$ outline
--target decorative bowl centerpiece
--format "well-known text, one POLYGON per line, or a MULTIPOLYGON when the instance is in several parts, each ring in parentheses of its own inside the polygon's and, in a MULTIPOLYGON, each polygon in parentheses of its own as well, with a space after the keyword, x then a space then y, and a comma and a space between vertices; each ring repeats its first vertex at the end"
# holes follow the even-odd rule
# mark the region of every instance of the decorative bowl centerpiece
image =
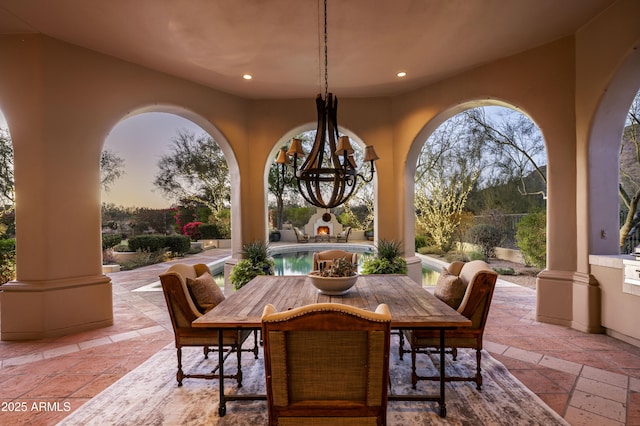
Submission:
POLYGON ((312 283, 320 293, 328 295, 341 295, 346 293, 350 288, 354 286, 358 278, 357 271, 357 265, 353 264, 345 258, 339 258, 332 261, 325 261, 319 262, 319 270, 310 272, 308 276, 312 283))

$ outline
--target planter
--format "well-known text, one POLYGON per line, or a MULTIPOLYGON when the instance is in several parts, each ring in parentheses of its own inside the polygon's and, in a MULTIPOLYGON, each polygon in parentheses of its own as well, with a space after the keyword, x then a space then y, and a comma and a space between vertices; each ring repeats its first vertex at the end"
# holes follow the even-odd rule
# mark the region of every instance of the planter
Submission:
POLYGON ((272 242, 279 242, 281 238, 281 235, 279 231, 274 231, 269 233, 269 241, 272 242))
POLYGON ((217 242, 217 248, 231 248, 231 239, 218 239, 217 242))
POLYGON ((348 292, 349 289, 355 285, 358 275, 354 275, 349 277, 325 277, 319 276, 317 272, 312 272, 308 274, 308 276, 312 283, 320 293, 328 295, 342 295, 348 292))

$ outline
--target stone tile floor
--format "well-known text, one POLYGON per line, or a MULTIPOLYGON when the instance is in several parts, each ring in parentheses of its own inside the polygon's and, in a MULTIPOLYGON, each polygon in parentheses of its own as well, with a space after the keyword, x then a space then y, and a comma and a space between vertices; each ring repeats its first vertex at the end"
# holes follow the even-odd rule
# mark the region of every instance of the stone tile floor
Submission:
MULTIPOLYGON (((125 272, 111 273, 114 296, 114 326, 68 336, 27 342, 0 342, 0 424, 53 425, 135 368, 160 349, 174 340, 161 291, 133 292, 133 290, 157 281, 158 274, 167 269, 167 263, 125 272)), ((585 334, 568 328, 535 322, 535 291, 500 280, 495 292, 484 339, 486 350, 505 365, 515 376, 572 425, 640 425, 640 348, 604 335, 585 334)), ((229 250, 213 250, 172 262, 207 263, 228 256, 229 250)))

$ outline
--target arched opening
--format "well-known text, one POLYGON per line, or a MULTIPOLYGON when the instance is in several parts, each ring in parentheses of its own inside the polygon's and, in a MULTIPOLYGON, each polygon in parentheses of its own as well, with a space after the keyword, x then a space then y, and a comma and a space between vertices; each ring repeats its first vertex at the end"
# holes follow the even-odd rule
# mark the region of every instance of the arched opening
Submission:
POLYGON ((6 120, 2 112, 0 110, 0 285, 15 279, 16 266, 15 245, 15 201, 13 144, 6 120))
MULTIPOLYGON (((264 174, 266 211, 270 212, 264 222, 268 233, 275 230, 280 231, 280 236, 286 235, 284 240, 295 242, 295 227, 313 239, 319 237, 317 227, 312 226, 311 222, 312 218, 323 213, 324 210, 307 204, 298 192, 295 180, 283 186, 281 168, 275 161, 282 147, 288 147, 293 137, 302 137, 304 150, 308 153, 315 137, 316 132, 313 124, 309 123, 291 130, 281 137, 274 145, 268 155, 264 174), (286 204, 301 209, 291 215, 285 214, 280 216, 279 207, 286 208, 286 204)), ((339 222, 335 229, 328 225, 320 232, 327 232, 326 239, 330 240, 345 229, 351 227, 349 240, 368 240, 369 231, 373 230, 375 221, 376 177, 375 172, 370 182, 364 182, 359 178, 353 196, 343 205, 331 210, 332 222, 339 222)), ((369 165, 363 164, 365 142, 355 134, 347 129, 339 128, 340 134, 349 136, 355 150, 354 157, 361 173, 367 175, 369 171, 369 165)), ((285 166, 285 179, 291 179, 293 173, 291 166, 285 166)))
MULTIPOLYGON (((506 103, 485 103, 469 102, 446 111, 435 117, 423 130, 412 147, 407 163, 406 184, 413 188, 407 197, 415 214, 413 227, 404 231, 408 241, 415 241, 417 252, 443 258, 448 261, 482 259, 500 261, 517 273, 534 274, 545 268, 546 260, 546 191, 547 185, 545 144, 540 129, 529 117, 506 103), (524 219, 520 227, 538 227, 531 231, 542 235, 534 242, 516 238, 518 223, 524 219)), ((528 286, 535 286, 535 278, 520 281, 528 286)))
MULTIPOLYGON (((216 247, 232 249, 232 236, 240 234, 230 225, 239 215, 238 191, 232 191, 239 178, 238 168, 229 145, 212 124, 189 111, 173 107, 141 108, 125 117, 112 129, 104 143, 101 160, 102 171, 103 249, 105 233, 134 237, 143 234, 167 235, 172 234, 188 235, 193 242, 200 240, 192 249, 216 247), (112 168, 111 181, 106 180, 105 165, 112 168)), ((113 261, 121 255, 102 260, 113 261)))
POLYGON ((621 67, 604 94, 595 114, 588 144, 588 168, 589 172, 588 195, 590 224, 589 229, 589 254, 603 255, 620 254, 619 239, 610 236, 619 236, 620 225, 619 202, 619 180, 620 146, 627 116, 630 106, 640 87, 640 52, 636 50, 621 67))

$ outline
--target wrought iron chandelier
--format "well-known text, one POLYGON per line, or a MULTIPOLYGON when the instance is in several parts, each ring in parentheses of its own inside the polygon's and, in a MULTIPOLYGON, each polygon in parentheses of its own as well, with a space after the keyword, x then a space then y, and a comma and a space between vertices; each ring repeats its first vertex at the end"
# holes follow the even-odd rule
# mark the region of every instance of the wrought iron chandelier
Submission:
POLYGON ((375 172, 374 163, 378 158, 373 146, 365 146, 364 163, 370 162, 370 174, 366 177, 358 173, 353 149, 348 136, 340 136, 338 132, 337 113, 338 100, 328 90, 327 6, 327 0, 324 0, 324 99, 320 93, 316 96, 317 118, 317 131, 313 146, 309 154, 298 170, 298 160, 302 161, 305 154, 302 147, 302 141, 296 138, 292 139, 288 150, 282 147, 275 163, 280 165, 281 183, 292 182, 295 178, 300 193, 307 202, 317 207, 329 209, 342 205, 353 195, 358 178, 370 183, 375 172), (293 176, 287 179, 285 170, 287 166, 291 166, 290 156, 292 158, 293 176))

